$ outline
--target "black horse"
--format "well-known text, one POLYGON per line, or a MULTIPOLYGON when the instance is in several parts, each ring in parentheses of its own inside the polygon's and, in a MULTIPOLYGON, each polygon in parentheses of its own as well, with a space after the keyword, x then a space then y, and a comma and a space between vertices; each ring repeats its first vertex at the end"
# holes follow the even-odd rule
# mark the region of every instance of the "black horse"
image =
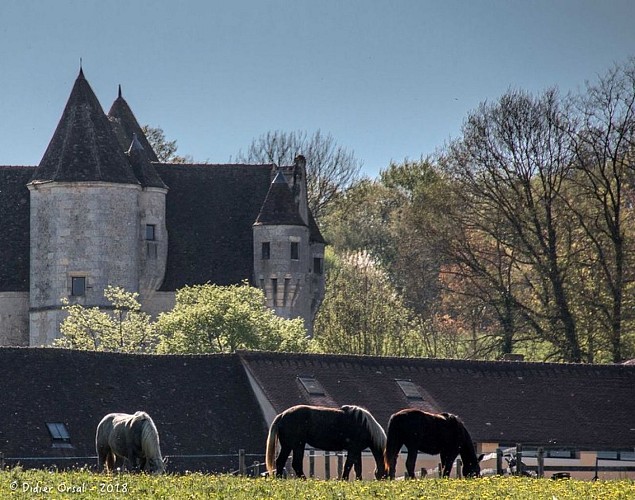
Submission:
POLYGON ((444 477, 449 477, 455 458, 460 454, 463 464, 463 473, 465 477, 476 476, 480 475, 480 466, 471 437, 461 420, 456 416, 448 413, 432 414, 416 409, 404 409, 392 415, 389 420, 387 431, 387 441, 385 451, 385 466, 389 478, 394 479, 397 457, 403 444, 408 450, 406 462, 406 478, 415 478, 414 471, 418 451, 432 455, 440 454, 444 477))
POLYGON ((284 467, 289 454, 293 451, 292 467, 298 477, 305 478, 303 470, 303 457, 306 444, 318 449, 329 451, 347 450, 347 455, 341 479, 347 480, 353 465, 357 479, 361 479, 362 468, 361 454, 364 449, 370 448, 377 465, 375 472, 376 478, 384 477, 383 455, 386 439, 384 430, 367 410, 356 406, 343 406, 339 409, 314 406, 299 405, 290 408, 277 415, 270 426, 266 448, 266 464, 270 475, 282 476, 284 467), (274 462, 277 441, 279 441, 281 450, 274 462))

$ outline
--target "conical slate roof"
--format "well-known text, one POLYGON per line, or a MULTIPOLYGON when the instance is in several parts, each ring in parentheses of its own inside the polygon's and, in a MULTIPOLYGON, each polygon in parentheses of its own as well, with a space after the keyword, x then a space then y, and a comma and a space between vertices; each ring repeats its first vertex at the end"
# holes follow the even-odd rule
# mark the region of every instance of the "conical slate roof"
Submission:
POLYGON ((119 86, 118 97, 113 103, 108 113, 108 118, 111 124, 123 151, 127 150, 133 139, 133 135, 136 135, 139 142, 143 148, 147 157, 150 162, 157 162, 158 160, 155 152, 147 139, 126 100, 122 97, 121 86, 119 86))
POLYGON ((42 159, 31 180, 33 182, 57 181, 62 182, 87 181, 99 181, 132 184, 139 183, 113 132, 109 122, 92 89, 80 70, 57 128, 42 159))
POLYGON ((136 177, 140 182, 143 187, 154 187, 167 189, 167 187, 148 158, 145 149, 136 134, 133 132, 132 139, 132 143, 126 154, 127 155, 136 177))
POLYGON ((299 211, 294 199, 293 194, 283 174, 279 171, 276 175, 270 187, 260 212, 254 224, 255 225, 293 225, 306 226, 300 215, 299 211))

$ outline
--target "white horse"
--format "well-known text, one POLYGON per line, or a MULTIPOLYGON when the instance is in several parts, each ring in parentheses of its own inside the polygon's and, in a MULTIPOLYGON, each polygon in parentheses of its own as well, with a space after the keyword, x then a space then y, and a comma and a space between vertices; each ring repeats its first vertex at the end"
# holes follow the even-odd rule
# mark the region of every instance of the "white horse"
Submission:
POLYGON ((131 469, 143 471, 147 467, 150 472, 157 474, 165 473, 165 464, 160 451, 158 431, 151 417, 146 412, 138 411, 133 415, 122 413, 111 413, 105 416, 98 425, 95 440, 99 471, 113 471, 119 457, 128 462, 131 469))

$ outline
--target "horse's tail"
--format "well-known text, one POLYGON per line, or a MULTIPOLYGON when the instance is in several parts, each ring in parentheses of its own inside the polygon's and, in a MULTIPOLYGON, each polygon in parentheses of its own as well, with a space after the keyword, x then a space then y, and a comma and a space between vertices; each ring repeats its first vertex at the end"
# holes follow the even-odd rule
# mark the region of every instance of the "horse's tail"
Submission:
POLYGON ((278 438, 278 427, 282 414, 278 414, 273 421, 269 429, 266 446, 266 466, 270 476, 275 477, 276 472, 275 469, 275 458, 276 446, 278 438))
POLYGON ((161 473, 165 472, 165 465, 161 454, 159 437, 157 429, 152 419, 146 413, 139 417, 142 421, 141 442, 141 447, 150 467, 157 473, 161 473))
POLYGON ((397 457, 402 445, 400 434, 401 434, 399 427, 399 419, 394 415, 390 417, 387 428, 387 435, 384 456, 384 466, 387 473, 394 479, 394 467, 397 457))

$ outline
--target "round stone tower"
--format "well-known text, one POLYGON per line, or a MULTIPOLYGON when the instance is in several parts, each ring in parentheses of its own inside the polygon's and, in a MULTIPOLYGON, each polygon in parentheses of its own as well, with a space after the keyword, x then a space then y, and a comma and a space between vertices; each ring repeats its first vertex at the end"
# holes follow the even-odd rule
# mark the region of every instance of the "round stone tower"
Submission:
POLYGON ((66 315, 62 308, 62 299, 88 306, 107 306, 103 293, 106 286, 111 285, 123 287, 128 291, 139 291, 139 244, 140 238, 139 199, 141 187, 126 156, 120 146, 109 122, 81 69, 57 128, 44 155, 29 184, 31 209, 30 222, 31 253, 30 258, 30 346, 49 345, 59 334, 59 325, 66 315))

